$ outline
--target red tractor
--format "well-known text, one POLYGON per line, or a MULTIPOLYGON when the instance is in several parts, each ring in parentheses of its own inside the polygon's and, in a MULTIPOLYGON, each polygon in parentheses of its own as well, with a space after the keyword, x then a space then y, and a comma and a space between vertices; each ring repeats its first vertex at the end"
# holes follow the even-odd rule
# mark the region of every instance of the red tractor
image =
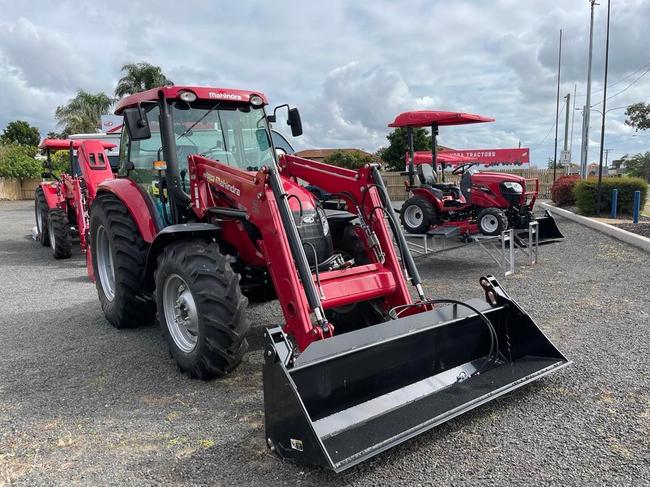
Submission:
POLYGON ((406 188, 410 195, 400 209, 402 226, 410 233, 417 234, 432 233, 450 236, 455 235, 465 236, 478 233, 491 236, 498 235, 509 228, 527 231, 529 222, 537 220, 539 242, 544 243, 564 238, 550 214, 536 219, 533 210, 539 191, 539 180, 501 172, 480 172, 473 169, 475 162, 464 163, 453 169, 452 174, 461 176, 460 185, 444 182, 444 160, 441 173, 443 182, 438 182, 438 175, 431 165, 432 160, 440 161, 440 156, 437 152, 437 134, 440 126, 490 122, 495 120, 475 114, 423 110, 402 113, 388 126, 393 127, 407 127, 409 142, 409 153, 407 157, 407 170, 404 174, 409 176, 406 188), (430 127, 432 138, 432 153, 426 160, 419 154, 414 154, 412 131, 414 127, 430 127))
POLYGON ((40 183, 35 192, 35 204, 36 236, 43 246, 50 246, 55 259, 63 259, 71 257, 71 238, 73 234, 78 234, 82 251, 86 253, 89 228, 89 209, 100 182, 114 177, 106 150, 117 146, 115 144, 93 140, 79 140, 45 139, 39 147, 46 152, 46 171, 42 176, 55 180, 40 183), (52 152, 63 150, 69 151, 69 171, 57 176, 53 174, 51 156, 52 152))
MULTIPOLYGON (((255 297, 274 287, 285 321, 264 331, 264 394, 267 444, 273 452, 296 461, 341 470, 569 363, 491 276, 480 279, 486 299, 466 302, 430 299, 425 295, 418 272, 394 213, 377 166, 370 164, 355 171, 276 152, 268 122, 276 122, 278 107, 267 116, 265 96, 259 92, 207 87, 175 86, 154 89, 122 98, 115 111, 126 122, 120 146, 120 177, 101 182, 91 208, 91 271, 105 315, 115 327, 132 327, 158 319, 170 350, 179 367, 190 376, 205 379, 222 376, 236 368, 247 349, 250 322, 246 318, 247 295, 255 297), (346 212, 328 213, 304 184, 313 184, 346 203, 346 212)), ((286 106, 293 136, 303 133, 298 109, 286 106)))

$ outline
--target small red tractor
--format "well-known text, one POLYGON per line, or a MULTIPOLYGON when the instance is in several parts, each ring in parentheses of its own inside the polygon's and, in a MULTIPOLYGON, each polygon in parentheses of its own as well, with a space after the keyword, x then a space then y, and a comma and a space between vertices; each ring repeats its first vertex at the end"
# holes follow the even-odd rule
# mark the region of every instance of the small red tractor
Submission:
MULTIPOLYGON (((208 87, 174 86, 157 88, 122 98, 115 110, 126 122, 120 145, 121 175, 101 182, 91 208, 90 225, 91 270, 105 316, 115 327, 132 327, 158 319, 172 355, 182 371, 193 377, 207 379, 222 376, 236 369, 247 349, 250 324, 246 316, 247 298, 274 288, 283 314, 284 322, 264 330, 264 391, 266 438, 269 448, 284 458, 341 471, 477 406, 567 365, 568 361, 490 275, 480 281, 486 299, 467 301, 429 299, 393 210, 377 165, 369 164, 355 171, 276 152, 268 122, 276 122, 279 107, 266 114, 267 98, 260 92, 208 87), (346 203, 346 211, 328 212, 303 184, 313 184, 346 203)), ((288 107, 288 123, 295 137, 303 133, 298 109, 288 107)))
MULTIPOLYGON (((439 162, 444 153, 437 153, 437 136, 439 126, 468 124, 490 122, 495 119, 473 114, 438 111, 421 110, 401 113, 395 119, 389 127, 407 127, 409 151, 407 155, 407 170, 404 174, 410 178, 404 183, 411 196, 404 203, 400 211, 401 223, 408 232, 414 234, 430 233, 447 236, 466 236, 478 233, 490 236, 499 235, 509 228, 527 231, 530 221, 537 221, 539 243, 546 243, 564 238, 548 211, 545 216, 536 219, 533 210, 539 191, 539 180, 501 172, 479 172, 474 169, 475 162, 469 161, 454 168, 452 174, 461 176, 460 185, 438 181, 438 173, 432 168, 431 160, 439 162), (425 161, 421 153, 414 153, 412 131, 414 127, 427 127, 431 129, 432 152, 425 161)), ((442 177, 446 163, 443 159, 442 177)))
POLYGON ((35 234, 43 246, 50 246, 55 259, 65 259, 71 256, 71 239, 73 234, 78 234, 82 251, 86 253, 89 228, 89 209, 99 184, 105 180, 114 178, 114 174, 110 165, 106 150, 117 146, 115 144, 93 140, 44 139, 39 148, 46 152, 46 171, 42 177, 55 180, 40 183, 35 192, 35 215, 36 225, 35 234), (70 170, 57 177, 53 172, 51 157, 52 153, 61 150, 69 151, 70 170))

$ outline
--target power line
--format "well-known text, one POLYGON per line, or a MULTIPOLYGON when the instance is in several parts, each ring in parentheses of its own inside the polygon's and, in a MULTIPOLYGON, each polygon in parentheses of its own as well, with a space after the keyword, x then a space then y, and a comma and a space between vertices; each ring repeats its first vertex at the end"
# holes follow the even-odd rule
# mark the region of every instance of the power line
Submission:
MULTIPOLYGON (((643 77, 650 72, 650 68, 647 69, 647 70, 623 89, 616 93, 606 98, 608 100, 612 98, 621 94, 626 91, 632 86, 638 82, 643 77)), ((593 105, 592 106, 592 107, 602 103, 603 102, 600 102, 593 105)))
MULTIPOLYGON (((650 62, 648 62, 628 74, 622 78, 613 83, 608 83, 608 87, 610 88, 617 85, 633 76, 644 69, 650 66, 650 62)), ((599 88, 591 92, 596 93, 604 90, 603 88, 599 88)), ((577 94, 576 96, 584 97, 587 94, 577 94)))
MULTIPOLYGON (((531 146, 529 148, 533 148, 541 146, 545 141, 547 139, 551 132, 555 127, 555 121, 551 126, 546 134, 542 140, 538 143, 531 146)), ((564 105, 560 110, 559 115, 563 114, 564 109, 564 105)))

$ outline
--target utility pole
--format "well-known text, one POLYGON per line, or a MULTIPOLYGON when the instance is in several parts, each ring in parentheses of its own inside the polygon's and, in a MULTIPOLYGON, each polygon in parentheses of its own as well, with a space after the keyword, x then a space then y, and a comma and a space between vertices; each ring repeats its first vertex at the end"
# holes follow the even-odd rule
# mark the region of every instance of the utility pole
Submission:
POLYGON ((597 214, 600 214, 602 195, 602 179, 603 157, 605 129, 606 111, 607 91, 608 69, 609 41, 610 27, 610 12, 611 0, 608 0, 607 11, 606 45, 605 57, 604 80, 603 100, 600 145, 599 170, 598 175, 598 185, 597 208, 597 214))
MULTIPOLYGON (((568 152, 568 148, 569 138, 568 136, 569 132, 569 122, 570 100, 571 96, 568 92, 565 97, 566 101, 565 112, 565 120, 564 137, 563 152, 565 159, 568 152)), ((567 169, 570 165, 570 156, 567 162, 567 169)))
POLYGON ((559 106, 560 78, 561 74, 561 62, 562 40, 562 29, 560 29, 559 38, 558 63, 557 83, 556 104, 555 132, 554 154, 553 165, 553 183, 556 179, 557 159, 558 132, 559 106))
POLYGON ((573 107, 571 119, 571 125, 570 146, 569 148, 570 154, 569 158, 570 162, 569 169, 568 173, 570 171, 571 163, 573 163, 572 153, 573 143, 574 122, 575 116, 576 106, 575 108, 577 89, 577 84, 574 84, 574 88, 573 107))
POLYGON ((591 9, 590 18, 589 48, 588 61, 587 93, 586 96, 586 106, 583 115, 584 119, 581 158, 581 177, 585 179, 587 174, 588 154, 589 132, 591 101, 591 76, 593 52, 593 34, 594 12, 594 7, 596 3, 596 0, 589 0, 591 9))

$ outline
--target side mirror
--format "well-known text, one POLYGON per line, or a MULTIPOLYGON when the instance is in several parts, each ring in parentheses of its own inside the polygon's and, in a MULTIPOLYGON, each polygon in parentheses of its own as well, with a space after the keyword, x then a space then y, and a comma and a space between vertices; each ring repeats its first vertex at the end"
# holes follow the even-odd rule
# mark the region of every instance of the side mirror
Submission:
POLYGON ((130 140, 143 140, 151 137, 151 133, 146 113, 142 107, 127 108, 123 111, 124 121, 130 140))
POLYGON ((123 161, 121 164, 126 171, 131 171, 135 169, 135 166, 133 162, 131 161, 123 161))
POLYGON ((300 114, 298 108, 290 108, 288 111, 288 118, 287 123, 291 128, 292 136, 296 137, 302 135, 303 131, 302 126, 300 114))

